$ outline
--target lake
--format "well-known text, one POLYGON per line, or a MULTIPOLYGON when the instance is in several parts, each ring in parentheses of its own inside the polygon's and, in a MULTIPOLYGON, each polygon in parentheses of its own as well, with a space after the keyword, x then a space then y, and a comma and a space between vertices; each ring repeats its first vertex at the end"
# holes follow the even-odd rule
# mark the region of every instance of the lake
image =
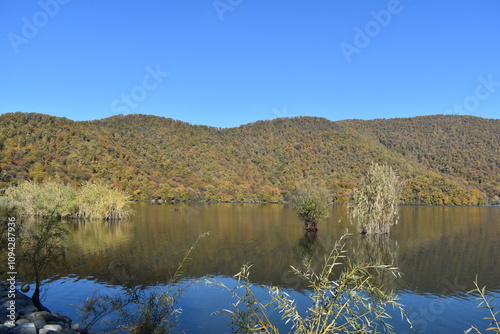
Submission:
MULTIPOLYGON (((183 269, 181 284, 187 284, 210 274, 214 280, 235 286, 234 276, 244 264, 252 264, 250 279, 254 284, 272 284, 280 286, 299 302, 307 303, 307 285, 291 273, 289 265, 297 265, 305 258, 320 261, 346 231, 356 232, 346 217, 347 207, 339 205, 331 206, 331 217, 321 222, 316 236, 306 233, 302 223, 295 217, 291 206, 278 204, 187 204, 169 205, 135 204, 133 217, 121 222, 70 222, 69 249, 66 263, 47 277, 45 305, 52 311, 58 311, 79 321, 74 306, 96 291, 100 292, 117 293, 125 286, 143 285, 163 287, 176 270, 179 263, 201 233, 210 232, 208 236, 199 241, 183 269)), ((488 315, 484 309, 476 309, 478 302, 466 292, 472 289, 477 274, 480 286, 486 286, 489 295, 500 298, 500 207, 447 207, 401 206, 400 223, 393 227, 390 237, 374 239, 354 234, 348 240, 348 254, 354 261, 377 261, 397 266, 402 273, 402 278, 383 275, 380 279, 387 287, 396 290, 417 328, 423 329, 423 333, 461 333, 473 324, 483 331, 488 325, 482 318, 488 315)), ((231 295, 217 286, 199 282, 187 287, 179 301, 183 310, 178 331, 185 329, 190 333, 230 333, 226 318, 211 313, 230 307, 231 295)), ((399 332, 410 332, 395 312, 393 321, 399 332)), ((258 295, 265 299, 265 289, 256 288, 258 295)))

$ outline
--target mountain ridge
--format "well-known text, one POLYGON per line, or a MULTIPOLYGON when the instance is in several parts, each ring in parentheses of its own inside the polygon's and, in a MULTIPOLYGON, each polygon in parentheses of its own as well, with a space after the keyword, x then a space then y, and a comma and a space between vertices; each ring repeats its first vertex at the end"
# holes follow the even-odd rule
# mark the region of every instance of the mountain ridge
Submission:
POLYGON ((297 184, 303 180, 326 187, 331 191, 333 202, 349 202, 351 190, 372 162, 387 163, 396 168, 407 181, 403 198, 406 203, 437 204, 484 204, 496 202, 500 194, 500 120, 458 115, 437 115, 387 119, 331 121, 325 118, 306 116, 258 121, 231 128, 221 128, 192 124, 166 117, 138 114, 113 116, 93 121, 75 121, 65 118, 41 114, 16 112, 0 115, 0 190, 24 180, 41 181, 52 177, 77 186, 86 181, 104 180, 140 199, 219 201, 281 202, 289 200, 297 184))

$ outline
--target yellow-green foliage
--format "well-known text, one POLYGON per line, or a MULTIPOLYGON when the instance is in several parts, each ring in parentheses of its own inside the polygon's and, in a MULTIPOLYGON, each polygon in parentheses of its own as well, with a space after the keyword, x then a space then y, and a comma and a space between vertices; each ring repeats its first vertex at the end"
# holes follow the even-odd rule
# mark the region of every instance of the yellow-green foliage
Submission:
POLYGON ((79 190, 76 199, 76 205, 78 208, 78 214, 79 218, 91 218, 96 217, 100 219, 121 219, 130 214, 129 199, 128 195, 115 189, 109 188, 103 184, 95 183, 85 183, 79 190))
POLYGON ((51 217, 55 216, 68 217, 76 214, 75 200, 76 192, 73 188, 63 185, 57 182, 52 181, 43 183, 28 182, 24 182, 15 187, 11 187, 7 189, 6 194, 11 204, 20 210, 24 214, 30 216, 34 216, 51 217))
POLYGON ((43 183, 25 182, 15 187, 11 187, 7 189, 6 193, 12 205, 16 207, 22 214, 29 216, 71 218, 96 219, 120 219, 125 217, 130 214, 129 200, 128 196, 122 192, 99 183, 85 183, 82 187, 75 189, 70 186, 54 181, 43 183))
POLYGON ((366 175, 354 189, 353 195, 356 205, 351 206, 349 211, 352 219, 356 225, 359 232, 370 234, 386 234, 390 232, 390 227, 398 222, 399 214, 399 204, 403 188, 403 184, 396 172, 390 166, 384 165, 372 164, 366 175))
POLYGON ((6 188, 26 179, 41 182, 56 178, 74 187, 80 186, 82 182, 98 180, 111 183, 118 189, 126 192, 138 200, 159 199, 166 201, 217 201, 282 202, 290 201, 297 183, 303 180, 324 184, 335 196, 335 202, 348 203, 353 187, 370 166, 371 161, 389 164, 397 169, 400 175, 409 180, 402 198, 405 203, 420 204, 476 205, 495 201, 500 191, 500 156, 497 151, 500 140, 500 120, 454 115, 431 116, 402 119, 365 121, 355 120, 332 122, 326 119, 314 117, 295 117, 256 122, 235 128, 225 129, 188 124, 170 119, 148 115, 119 115, 96 121, 77 122, 62 118, 39 114, 21 112, 0 114, 0 196, 6 188))

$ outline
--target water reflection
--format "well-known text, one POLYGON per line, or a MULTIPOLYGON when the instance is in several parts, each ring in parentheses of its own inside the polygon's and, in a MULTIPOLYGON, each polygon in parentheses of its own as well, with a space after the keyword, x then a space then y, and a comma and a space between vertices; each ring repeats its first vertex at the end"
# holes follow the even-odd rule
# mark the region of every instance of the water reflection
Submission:
MULTIPOLYGON (((394 267, 398 267, 398 242, 389 235, 358 235, 351 238, 351 246, 349 249, 349 255, 352 261, 359 264, 364 263, 375 265, 381 265, 394 267)), ((401 273, 399 269, 377 269, 372 270, 376 285, 382 286, 387 290, 395 290, 402 286, 397 283, 401 281, 400 277, 401 273)))
POLYGON ((430 293, 459 295, 468 290, 473 288, 472 283, 477 273, 482 284, 492 289, 498 289, 500 285, 500 207, 404 207, 402 211, 402 223, 396 228, 398 244, 400 245, 397 264, 405 274, 404 281, 404 288, 420 293, 430 292, 430 293))
MULTIPOLYGON (((330 219, 321 222, 318 232, 306 232, 288 205, 226 204, 184 205, 152 205, 140 204, 135 206, 136 214, 128 220, 116 223, 100 222, 69 222, 69 251, 66 264, 49 275, 93 277, 98 281, 108 284, 130 286, 141 284, 150 285, 167 282, 190 246, 194 243, 199 234, 210 231, 210 236, 201 241, 191 255, 192 260, 185 265, 182 272, 186 278, 210 275, 232 276, 246 263, 253 264, 251 278, 254 282, 275 284, 298 290, 306 288, 290 271, 290 265, 298 265, 305 259, 320 264, 346 229, 355 230, 348 222, 345 206, 333 206, 330 219)), ((380 279, 387 288, 409 290, 419 293, 458 294, 472 288, 472 282, 478 273, 481 284, 493 289, 500 289, 500 207, 423 207, 403 206, 400 223, 394 227, 390 236, 372 237, 352 234, 348 247, 348 253, 352 261, 395 265, 402 271, 403 279, 397 279, 392 275, 381 274, 380 279)))
POLYGON ((317 258, 325 254, 327 250, 325 248, 322 243, 318 241, 318 231, 308 231, 306 230, 303 237, 298 242, 300 252, 305 259, 310 260, 317 258))

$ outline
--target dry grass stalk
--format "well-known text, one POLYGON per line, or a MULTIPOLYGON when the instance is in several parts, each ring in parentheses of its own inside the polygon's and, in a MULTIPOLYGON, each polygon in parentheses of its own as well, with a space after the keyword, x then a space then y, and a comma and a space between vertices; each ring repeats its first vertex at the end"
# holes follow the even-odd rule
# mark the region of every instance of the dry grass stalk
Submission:
POLYGON ((131 213, 129 195, 101 183, 86 183, 77 189, 71 187, 55 181, 45 182, 46 183, 26 182, 22 183, 16 187, 11 187, 7 189, 6 193, 11 204, 18 209, 21 214, 29 216, 85 219, 102 219, 106 220, 121 219, 126 217, 131 213))
POLYGON ((384 165, 372 164, 366 175, 356 187, 353 193, 354 200, 356 204, 350 207, 349 213, 359 232, 365 234, 388 234, 392 225, 397 224, 399 217, 399 205, 403 188, 403 183, 398 175, 390 166, 384 165))

